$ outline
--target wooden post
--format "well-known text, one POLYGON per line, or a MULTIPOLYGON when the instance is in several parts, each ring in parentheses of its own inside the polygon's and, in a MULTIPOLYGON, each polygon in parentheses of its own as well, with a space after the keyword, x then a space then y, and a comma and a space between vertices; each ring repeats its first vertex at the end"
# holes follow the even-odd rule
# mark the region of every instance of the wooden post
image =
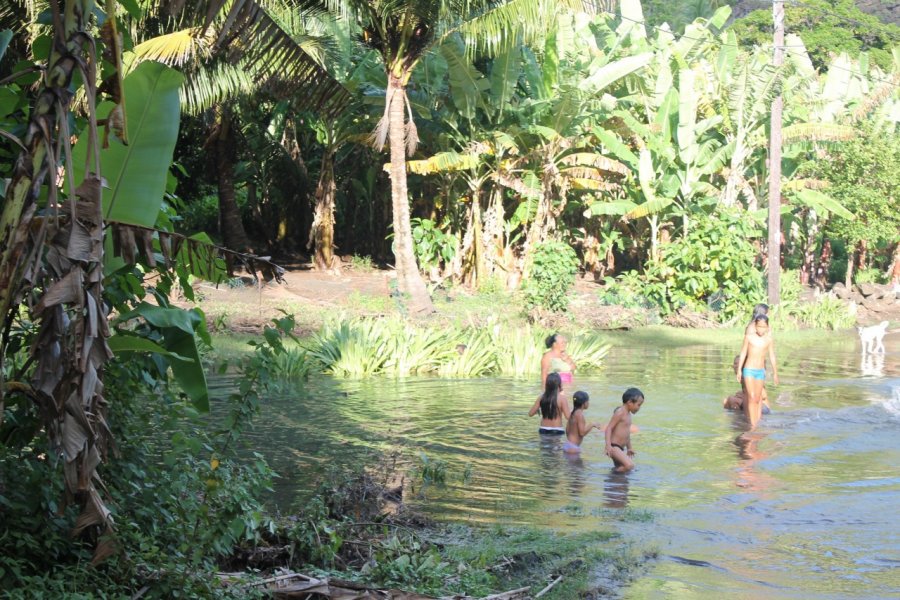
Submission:
MULTIPOLYGON (((781 184, 782 124, 783 100, 780 89, 771 106, 769 160, 769 202, 768 225, 768 300, 770 305, 778 305, 780 298, 781 218, 780 214, 781 204, 781 184)), ((774 38, 774 56, 773 63, 779 70, 783 63, 784 41, 784 0, 773 0, 774 38)))

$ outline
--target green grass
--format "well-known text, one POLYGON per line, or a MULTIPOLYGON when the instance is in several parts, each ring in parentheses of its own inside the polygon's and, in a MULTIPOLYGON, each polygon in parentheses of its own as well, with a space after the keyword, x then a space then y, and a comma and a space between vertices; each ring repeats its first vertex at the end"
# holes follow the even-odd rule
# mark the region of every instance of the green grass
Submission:
POLYGON ((463 590, 470 595, 477 596, 530 586, 533 596, 558 576, 564 577, 544 598, 557 599, 579 598, 598 590, 598 581, 603 580, 604 587, 617 587, 631 578, 643 567, 646 557, 634 553, 616 534, 606 531, 591 531, 569 534, 532 528, 497 525, 484 529, 453 525, 432 536, 430 540, 441 547, 444 560, 452 564, 464 565, 467 570, 490 573, 489 587, 472 586, 463 590))

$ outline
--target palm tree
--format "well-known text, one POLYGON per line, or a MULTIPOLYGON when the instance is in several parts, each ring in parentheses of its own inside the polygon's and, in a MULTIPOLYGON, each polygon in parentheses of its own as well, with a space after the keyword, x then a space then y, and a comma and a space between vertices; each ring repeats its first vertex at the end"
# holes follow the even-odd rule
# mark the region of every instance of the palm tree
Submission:
POLYGON ((156 60, 183 70, 187 77, 182 93, 182 104, 186 112, 197 114, 211 108, 215 116, 206 145, 212 153, 216 172, 222 236, 226 247, 245 252, 250 246, 235 197, 234 166, 240 114, 232 100, 265 90, 275 97, 291 99, 295 110, 313 110, 325 117, 337 115, 350 99, 349 93, 323 66, 328 49, 318 37, 307 35, 303 22, 311 13, 296 10, 289 4, 267 3, 265 8, 253 0, 236 2, 207 2, 210 6, 188 7, 167 19, 162 16, 163 6, 155 6, 132 36, 143 41, 134 48, 138 60, 156 60))
MULTIPOLYGON (((429 51, 443 43, 451 34, 460 33, 470 53, 494 54, 521 42, 539 38, 565 1, 525 0, 482 0, 467 2, 448 0, 400 0, 392 3, 379 0, 345 0, 335 9, 340 17, 359 24, 362 30, 363 43, 376 50, 381 57, 387 78, 384 115, 375 133, 375 146, 380 149, 388 142, 390 150, 390 172, 392 193, 394 249, 399 290, 410 297, 410 308, 412 313, 428 313, 434 309, 414 256, 407 185, 406 157, 413 154, 419 142, 406 89, 416 66, 429 51)), ((306 6, 325 8, 324 3, 310 0, 306 6)))

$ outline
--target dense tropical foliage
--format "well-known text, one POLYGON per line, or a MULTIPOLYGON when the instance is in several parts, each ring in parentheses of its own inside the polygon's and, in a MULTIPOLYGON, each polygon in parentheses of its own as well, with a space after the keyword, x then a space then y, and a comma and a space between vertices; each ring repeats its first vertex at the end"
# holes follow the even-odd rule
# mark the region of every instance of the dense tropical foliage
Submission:
MULTIPOLYGON (((769 102, 779 92, 784 96, 784 264, 796 284, 832 282, 887 272, 898 253, 900 62, 895 29, 856 14, 848 2, 811 2, 788 10, 788 25, 815 21, 817 27, 787 38, 787 62, 776 67, 761 16, 731 22, 729 5, 703 2, 672 15, 656 1, 647 20, 638 0, 590 3, 543 0, 469 2, 271 1, 181 2, 64 0, 13 0, 0 7, 0 319, 0 545, 0 585, 68 590, 64 566, 106 561, 107 570, 81 571, 79 587, 102 587, 116 593, 211 595, 223 593, 201 576, 238 544, 274 530, 258 501, 272 475, 262 461, 238 461, 234 444, 275 370, 343 374, 523 374, 537 365, 533 332, 469 328, 437 333, 370 321, 328 324, 301 357, 290 358, 281 343, 294 324, 279 319, 238 371, 243 382, 220 432, 210 433, 204 359, 210 340, 203 310, 173 307, 175 293, 191 300, 196 279, 219 281, 242 268, 260 277, 278 278, 278 267, 256 255, 308 253, 317 269, 336 271, 342 256, 363 255, 396 268, 397 294, 413 313, 432 311, 431 293, 441 285, 522 291, 525 306, 538 316, 566 309, 567 291, 578 271, 598 280, 607 299, 648 303, 661 311, 710 310, 721 321, 732 320, 763 295, 769 102)), ((573 339, 572 352, 586 362, 600 362, 607 348, 596 339, 573 339)), ((784 311, 820 318, 786 295, 784 311)))

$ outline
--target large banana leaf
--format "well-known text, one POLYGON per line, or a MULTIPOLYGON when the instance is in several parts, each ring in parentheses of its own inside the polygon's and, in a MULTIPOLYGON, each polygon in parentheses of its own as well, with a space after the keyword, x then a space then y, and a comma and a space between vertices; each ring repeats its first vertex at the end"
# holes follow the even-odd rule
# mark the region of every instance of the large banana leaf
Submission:
POLYGON ((618 201, 600 202, 592 203, 585 212, 585 217, 604 215, 621 216, 627 214, 638 206, 633 202, 628 200, 616 200, 618 201))
POLYGON ((615 32, 623 37, 628 34, 634 40, 646 38, 646 30, 644 24, 644 19, 643 12, 640 0, 620 0, 619 4, 619 8, 622 21, 615 32))
POLYGON ((832 213, 849 220, 855 219, 855 215, 838 202, 837 200, 828 195, 816 190, 810 189, 798 190, 794 196, 800 203, 811 208, 821 214, 825 214, 832 213))
POLYGON ((638 158, 625 143, 620 140, 614 133, 607 130, 598 128, 594 132, 594 134, 607 150, 621 160, 628 164, 633 170, 637 170, 639 161, 638 158))
POLYGON ((13 36, 13 32, 7 28, 6 30, 0 31, 0 60, 5 53, 7 47, 13 36))
POLYGON ((692 164, 696 160, 699 149, 695 135, 697 104, 697 94, 694 88, 695 75, 692 69, 682 69, 679 74, 679 101, 677 135, 679 155, 684 164, 692 164))
POLYGON ((588 93, 597 93, 616 81, 645 67, 653 59, 653 53, 647 52, 633 56, 629 56, 603 66, 599 68, 586 78, 580 88, 588 93))
POLYGON ((167 362, 172 371, 174 378, 189 397, 197 409, 205 412, 209 411, 209 394, 205 374, 196 342, 196 336, 210 343, 209 335, 206 329, 204 313, 198 309, 185 310, 176 308, 168 308, 141 303, 131 311, 120 316, 118 320, 122 322, 138 317, 142 318, 161 332, 163 337, 160 343, 166 353, 160 353, 150 348, 127 347, 125 340, 121 340, 128 350, 144 350, 155 352, 167 362))
MULTIPOLYGON (((116 139, 110 139, 108 147, 100 150, 101 171, 107 186, 102 196, 105 220, 151 228, 155 225, 165 191, 167 176, 178 134, 180 113, 179 90, 183 82, 183 76, 174 70, 156 62, 143 62, 124 79, 124 87, 129 145, 125 145, 116 139)), ((85 164, 93 165, 93 157, 86 161, 89 143, 87 133, 81 135, 73 150, 75 181, 83 180, 85 164)), ((115 107, 112 103, 104 103, 97 111, 102 115, 109 115, 115 107)))
POLYGON ((407 165, 409 172, 423 175, 427 175, 465 170, 473 168, 477 166, 479 162, 479 156, 472 154, 462 154, 451 151, 436 154, 426 159, 420 160, 407 161, 407 165))
POLYGON ((512 94, 517 84, 521 66, 521 62, 518 50, 510 50, 496 57, 492 63, 490 76, 491 88, 491 97, 498 112, 502 113, 512 94))
POLYGON ((543 64, 543 81, 545 93, 549 97, 553 95, 553 90, 558 86, 559 74, 559 63, 560 63, 555 32, 552 32, 547 38, 544 49, 543 64))
POLYGON ((451 40, 441 46, 440 50, 448 65, 451 98, 457 109, 464 118, 470 119, 474 118, 476 106, 481 102, 481 93, 489 88, 491 84, 466 58, 464 50, 451 40))

